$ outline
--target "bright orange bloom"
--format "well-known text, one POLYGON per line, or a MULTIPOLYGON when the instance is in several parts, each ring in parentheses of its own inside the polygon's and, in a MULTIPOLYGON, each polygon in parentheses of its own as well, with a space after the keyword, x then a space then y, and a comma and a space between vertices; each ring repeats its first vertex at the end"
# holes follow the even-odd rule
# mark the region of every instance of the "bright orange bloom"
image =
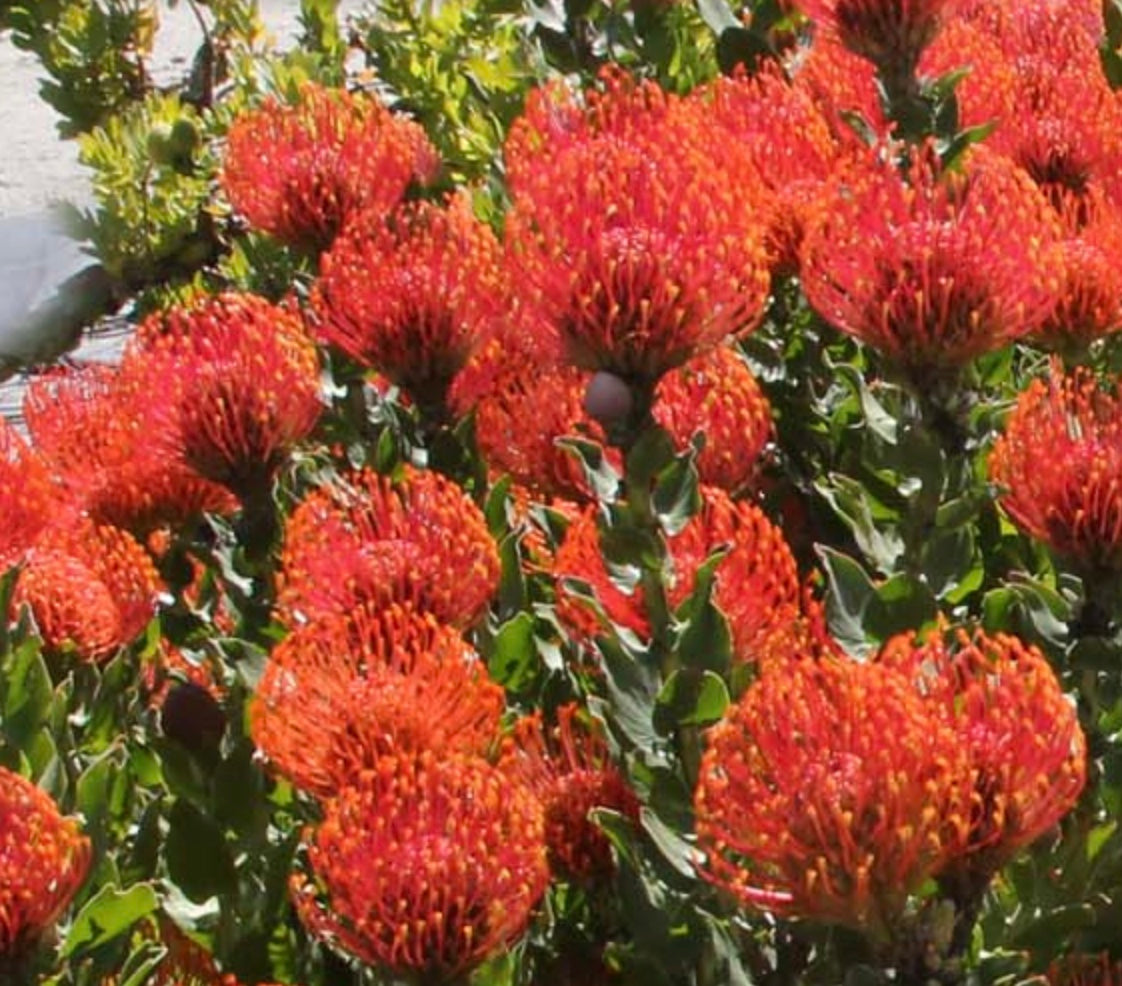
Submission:
POLYGON ((28 605, 45 644, 54 651, 73 651, 83 660, 100 661, 135 639, 154 616, 161 582, 146 551, 132 536, 122 530, 80 519, 49 529, 36 541, 18 578, 13 597, 13 607, 28 605))
POLYGON ((398 482, 369 470, 359 471, 310 493, 289 518, 282 557, 278 615, 291 626, 337 612, 343 612, 364 601, 409 602, 422 611, 430 612, 440 621, 462 629, 473 624, 483 615, 498 585, 500 567, 497 549, 480 509, 456 484, 439 474, 406 468, 398 482))
POLYGON ((521 937, 549 881, 541 809, 532 793, 480 759, 426 755, 415 758, 383 758, 358 787, 347 788, 327 804, 323 823, 310 837, 308 856, 315 876, 295 873, 290 886, 300 919, 312 933, 364 963, 400 975, 419 974, 428 981, 449 981, 521 937))
POLYGON ((886 136, 891 128, 876 87, 876 70, 872 64, 828 37, 817 37, 793 68, 794 87, 810 96, 829 125, 836 140, 845 147, 867 152, 863 137, 857 133, 847 118, 854 113, 876 136, 886 136))
POLYGON ((614 869, 609 840, 588 816, 596 808, 612 809, 637 822, 640 802, 617 767, 611 761, 607 743, 597 725, 578 717, 578 705, 570 702, 557 710, 557 727, 547 732, 543 726, 540 711, 519 720, 504 746, 499 768, 525 783, 541 800, 545 816, 545 838, 551 869, 559 878, 584 882, 609 879, 614 869))
POLYGON ((146 385, 159 439, 170 454, 209 480, 222 484, 243 499, 258 494, 270 481, 294 445, 310 433, 321 414, 318 356, 298 314, 251 295, 228 294, 200 300, 194 307, 169 310, 145 320, 126 351, 121 372, 146 385))
MULTIPOLYGON (((135 375, 124 377, 117 366, 90 364, 79 367, 60 367, 36 377, 29 385, 23 401, 24 420, 36 448, 59 477, 66 491, 94 520, 126 529, 140 537, 166 524, 179 529, 204 512, 232 514, 237 503, 226 489, 198 475, 183 463, 165 455, 151 436, 152 422, 145 417, 145 394, 137 390, 135 375)), ((151 381, 144 381, 145 392, 151 389, 151 381)))
POLYGON ((516 275, 538 302, 543 318, 557 328, 571 361, 583 369, 608 371, 630 382, 651 387, 664 372, 733 335, 750 331, 761 317, 769 285, 769 260, 764 240, 767 220, 758 176, 744 154, 714 155, 718 132, 710 114, 664 94, 654 85, 611 75, 605 93, 587 96, 587 110, 557 87, 531 95, 525 116, 513 126, 505 151, 515 200, 506 225, 508 251, 516 275))
POLYGON ((1049 967, 1047 973, 1047 983, 1051 986, 1122 986, 1122 961, 1113 961, 1108 953, 1104 952, 1095 956, 1080 954, 1072 954, 1054 962, 1049 967))
MULTIPOLYGON (((215 963, 213 955, 202 946, 189 937, 171 920, 162 916, 158 919, 147 919, 134 934, 134 940, 160 943, 168 952, 145 981, 147 986, 240 986, 234 975, 221 973, 215 963)), ((101 986, 118 986, 119 978, 112 976, 102 982, 101 986)))
POLYGON ((0 417, 0 515, 4 518, 0 528, 0 575, 19 561, 38 535, 56 515, 59 509, 59 497, 48 471, 41 459, 27 444, 21 435, 5 420, 0 417))
POLYGON ((314 299, 320 316, 317 338, 339 346, 356 360, 383 373, 421 405, 443 408, 447 389, 507 300, 500 265, 501 249, 489 227, 473 215, 469 198, 460 195, 443 208, 427 203, 405 205, 389 217, 367 213, 350 223, 321 261, 321 272, 314 299))
POLYGON ((943 20, 953 15, 958 0, 797 0, 797 5, 854 53, 869 60, 883 70, 913 70, 921 53, 935 38, 943 20))
POLYGON ((920 640, 906 633, 887 642, 876 660, 906 674, 920 693, 941 710, 969 756, 975 791, 968 838, 960 853, 948 861, 945 875, 950 878, 970 876, 986 881, 1018 851, 1048 831, 1074 806, 1086 780, 1086 742, 1073 704, 1066 699, 1054 672, 1040 651, 1009 635, 959 632, 951 643, 941 631, 920 640))
POLYGON ((273 651, 250 708, 253 739, 271 761, 295 786, 325 798, 352 784, 383 755, 420 752, 484 754, 496 740, 505 703, 503 689, 488 679, 486 669, 457 632, 408 607, 367 603, 342 616, 326 618, 293 632, 273 651))
MULTIPOLYGON (((695 587, 696 573, 714 551, 725 546, 728 553, 717 563, 714 600, 729 621, 735 660, 755 661, 757 649, 773 631, 789 623, 798 613, 800 591, 795 561, 781 533, 755 505, 743 501, 735 502, 716 487, 702 487, 702 510, 679 532, 667 538, 666 595, 672 608, 686 600, 695 587)), ((588 509, 572 523, 557 554, 554 573, 561 583, 558 616, 580 638, 589 639, 604 631, 595 613, 579 598, 565 591, 563 579, 572 578, 588 583, 610 621, 644 638, 651 634, 641 586, 636 584, 629 593, 614 581, 602 555, 595 511, 588 509)))
POLYGON ((705 444, 695 463, 702 482, 735 493, 751 485, 757 475, 761 454, 774 433, 770 405, 743 358, 729 347, 720 347, 694 359, 663 377, 658 387, 652 412, 656 422, 668 432, 680 449, 685 448, 697 432, 704 434, 705 444))
POLYGON ((1000 503, 1018 527, 1091 575, 1096 572, 1122 570, 1122 398, 1116 385, 1112 392, 1101 391, 1091 373, 1078 370, 1066 377, 1055 363, 1049 380, 1036 380, 1022 393, 989 459, 990 477, 1004 489, 1000 503))
POLYGON ((807 299, 826 320, 886 355, 919 382, 933 371, 956 368, 983 353, 997 349, 1037 328, 1051 310, 1058 285, 1052 266, 1052 245, 1059 235, 1058 220, 1028 176, 1002 158, 975 147, 961 172, 941 174, 920 159, 911 168, 907 181, 893 166, 862 163, 844 172, 805 240, 802 273, 807 299))
POLYGON ((907 897, 960 850, 968 828, 970 776, 966 755, 954 730, 925 702, 905 676, 883 665, 830 660, 821 662, 792 662, 781 672, 760 677, 709 735, 695 798, 699 848, 706 853, 701 875, 732 893, 744 904, 776 913, 862 928, 879 937, 891 929, 903 910, 907 897))
POLYGON ((50 796, 30 781, 4 768, 0 768, 0 957, 12 957, 33 944, 57 919, 73 898, 85 879, 91 860, 89 840, 81 834, 76 819, 63 817, 50 796))
POLYGON ((220 180, 234 208, 254 226, 290 244, 325 250, 349 217, 368 210, 385 215, 400 202, 412 180, 428 181, 437 169, 437 154, 420 127, 406 118, 389 112, 374 96, 305 85, 295 106, 284 105, 273 99, 235 119, 229 131, 225 163, 220 180))

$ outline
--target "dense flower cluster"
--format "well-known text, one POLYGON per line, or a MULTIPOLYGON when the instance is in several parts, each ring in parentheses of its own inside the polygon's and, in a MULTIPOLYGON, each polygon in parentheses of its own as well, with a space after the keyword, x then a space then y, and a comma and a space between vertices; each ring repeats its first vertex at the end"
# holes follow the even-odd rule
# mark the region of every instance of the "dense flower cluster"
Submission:
POLYGON ((90 842, 80 832, 76 820, 62 816, 50 796, 28 780, 4 768, 0 768, 0 958, 7 958, 32 945, 57 919, 70 902, 85 879, 91 860, 90 842))
POLYGON ((387 214, 401 199, 411 181, 431 179, 436 169, 436 155, 423 130, 408 119, 391 113, 375 97, 305 85, 295 105, 285 105, 274 99, 236 119, 229 131, 222 185, 232 204, 254 226, 292 244, 321 249, 328 247, 347 219, 366 210, 387 214))
POLYGON ((19 561, 43 528, 48 524, 57 508, 55 494, 48 471, 20 434, 6 420, 0 419, 0 509, 4 518, 0 531, 0 573, 19 561))
POLYGON ((312 932, 365 963, 399 975, 423 974, 435 981, 448 981, 523 934, 548 881, 541 806, 531 792, 482 760, 426 755, 383 759, 354 787, 347 788, 326 805, 324 821, 313 833, 308 853, 312 874, 295 873, 291 892, 301 919, 312 932))

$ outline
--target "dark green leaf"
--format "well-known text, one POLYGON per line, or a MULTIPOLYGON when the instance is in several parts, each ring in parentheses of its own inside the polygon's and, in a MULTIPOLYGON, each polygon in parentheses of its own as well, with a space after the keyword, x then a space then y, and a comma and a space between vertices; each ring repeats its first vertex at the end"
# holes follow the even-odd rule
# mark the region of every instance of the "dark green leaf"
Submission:
POLYGON ((495 635, 491 654, 488 661, 488 667, 491 677, 505 688, 514 692, 520 691, 533 681, 537 673, 537 654, 534 642, 534 618, 530 613, 523 611, 504 623, 495 635))
POLYGON ((654 726, 665 735, 669 735, 680 726, 703 726, 718 721, 723 715, 729 704, 729 694, 723 678, 710 671, 700 671, 695 668, 683 668, 674 672, 665 683, 658 695, 654 712, 654 726))
POLYGON ((169 825, 165 846, 165 851, 170 878, 191 902, 200 903, 213 896, 229 892, 235 887, 237 878, 232 856, 222 832, 213 820, 205 816, 190 802, 180 799, 174 803, 168 818, 169 825))
POLYGON ((61 950, 61 957, 73 960, 82 958, 96 948, 126 933, 140 920, 155 912, 158 906, 158 899, 153 887, 146 883, 135 885, 125 890, 110 885, 104 886, 84 905, 75 918, 61 950))
POLYGON ((859 656, 867 654, 870 649, 864 626, 867 611, 876 595, 876 589, 860 565, 848 556, 825 545, 818 545, 816 549, 824 568, 827 580, 826 614, 831 632, 838 641, 849 653, 859 656))

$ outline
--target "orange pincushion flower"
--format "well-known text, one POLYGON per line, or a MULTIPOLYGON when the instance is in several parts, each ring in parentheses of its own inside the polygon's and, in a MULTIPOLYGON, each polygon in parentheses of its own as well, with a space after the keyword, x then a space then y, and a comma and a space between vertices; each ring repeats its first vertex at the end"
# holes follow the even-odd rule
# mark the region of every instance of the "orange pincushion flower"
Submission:
MULTIPOLYGON (((665 577, 667 598, 673 608, 683 603, 694 589, 696 573, 714 551, 727 546, 727 554, 717 563, 714 600, 729 620, 735 661, 754 662, 757 650, 773 631, 785 625, 798 614, 800 591, 795 561, 779 529, 753 504, 733 501, 717 487, 702 487, 702 510, 679 532, 667 538, 668 559, 665 577)), ((589 509, 571 525, 557 554, 554 573, 558 579, 574 578, 587 582, 611 621, 645 638, 650 632, 641 586, 636 585, 627 593, 611 577, 600 548, 595 512, 589 509)), ((565 591, 562 581, 558 613, 565 625, 586 640, 603 631, 597 617, 580 599, 565 591)))
POLYGON ((236 119, 230 128, 221 183, 235 209, 245 215, 250 224, 294 245, 326 249, 349 217, 368 210, 384 214, 398 205, 412 180, 428 181, 437 169, 437 154, 419 125, 389 111, 373 96, 307 85, 302 88, 297 104, 289 107, 272 99, 236 119))
POLYGON ((972 874, 986 880, 1018 851, 1051 829, 1075 804, 1086 780, 1086 742, 1073 704, 1068 702, 1050 665, 1039 650, 1009 635, 959 631, 952 646, 941 631, 919 640, 907 633, 887 641, 877 660, 906 674, 924 696, 943 712, 968 754, 975 781, 975 798, 968 839, 961 852, 948 863, 947 876, 972 874))
MULTIPOLYGON (((152 423, 144 414, 144 395, 135 374, 125 377, 115 365, 89 364, 79 367, 59 367, 37 377, 28 385, 23 404, 24 419, 35 446, 60 478, 64 487, 94 520, 126 529, 141 537, 164 525, 180 528, 204 512, 233 513, 237 503, 226 489, 196 474, 183 463, 166 456, 151 436, 152 423)), ((144 381, 145 392, 152 385, 144 381)))
POLYGON ((1002 506, 1017 526, 1088 573, 1122 570, 1122 398, 1116 385, 1112 393, 1100 390, 1090 372, 1078 370, 1066 377, 1055 363, 1049 381, 1036 380, 1022 393, 989 459, 990 477, 1005 490, 1001 497, 1002 506))
POLYGON ((315 876, 296 873, 290 883, 298 914, 309 931, 365 963, 399 975, 420 974, 432 981, 448 981, 521 937, 549 881, 541 809, 533 794, 482 760, 454 756, 442 759, 428 754, 413 758, 383 758, 358 786, 345 789, 327 805, 323 823, 309 838, 308 858, 315 876))
POLYGON ((160 580, 146 551, 131 535, 119 529, 82 519, 50 529, 37 540, 18 579, 13 597, 13 606, 28 605, 44 642, 55 651, 73 651, 84 660, 99 661, 136 638, 155 614, 160 580))
POLYGON ((1060 232, 1056 217, 1030 179, 1006 160, 975 147, 961 173, 943 173, 917 158, 906 181, 893 166, 867 163, 849 169, 837 182, 804 242, 803 285, 810 302, 828 322, 879 350, 918 381, 933 371, 953 369, 1032 331, 1043 321, 1054 302, 1058 285, 1052 269, 1052 245, 1060 232))
POLYGON ((886 136, 891 128, 877 91, 875 67, 828 37, 818 37, 794 68, 794 87, 808 93, 828 123, 835 138, 845 147, 867 152, 862 138, 847 119, 854 113, 876 134, 886 136))
POLYGON ((883 665, 832 661, 791 663, 780 673, 763 675, 710 733, 695 797, 698 845, 706 853, 701 875, 732 893, 743 904, 792 917, 800 917, 863 928, 879 936, 893 927, 909 896, 962 847, 969 811, 969 766, 956 734, 917 692, 905 676, 883 665))
POLYGON ((500 566, 497 549, 481 511, 459 487, 439 474, 406 468, 397 482, 366 469, 310 493, 291 515, 286 532, 278 605, 280 618, 292 626, 332 613, 344 611, 363 601, 408 602, 455 627, 471 626, 483 615, 498 584, 500 566))
POLYGON ((953 15, 958 0, 798 0, 797 6, 833 34, 843 45, 856 54, 869 60, 885 71, 912 71, 922 52, 935 38, 943 20, 953 15))
POLYGON ((396 753, 451 752, 483 755, 496 739, 504 704, 503 689, 488 679, 486 669, 457 632, 407 607, 363 604, 345 616, 326 618, 295 631, 274 650, 250 708, 254 741, 276 767, 298 787, 324 798, 357 781, 360 773, 376 764, 380 756, 396 753))
POLYGON ((4 517, 0 528, 0 575, 19 561, 38 535, 54 517, 59 508, 57 494, 48 471, 40 457, 34 453, 20 434, 4 419, 0 417, 0 514, 4 517))
POLYGON ((652 385, 663 373, 734 334, 751 330, 762 313, 769 285, 769 259, 764 241, 766 214, 755 169, 743 154, 732 154, 718 166, 712 156, 714 124, 702 108, 676 104, 654 86, 616 79, 583 118, 560 101, 556 117, 531 111, 514 127, 505 152, 516 199, 506 225, 508 251, 515 271, 539 304, 542 317, 557 328, 572 362, 584 369, 605 370, 645 386, 652 385))
POLYGON ((63 816, 50 796, 28 780, 4 768, 0 768, 0 957, 10 957, 30 946, 53 924, 72 899, 85 879, 91 860, 89 840, 80 833, 77 821, 63 816))
POLYGON ((171 454, 208 479, 221 484, 242 498, 256 493, 269 482, 294 445, 310 433, 320 414, 318 357, 298 314, 251 295, 228 294, 200 300, 191 308, 173 309, 144 321, 126 352, 121 371, 139 381, 159 380, 159 392, 149 396, 160 438, 171 454))
POLYGON ((669 433, 679 448, 686 447, 698 431, 704 435, 705 443, 696 463, 701 482, 734 493, 752 484, 757 473, 760 457, 773 432, 770 405, 743 358, 730 348, 722 346, 694 359, 663 377, 658 387, 652 412, 656 422, 669 433))
POLYGON ((610 878, 614 868, 609 841, 588 815, 596 808, 612 809, 637 822, 640 802, 617 767, 611 762, 607 742, 594 725, 578 717, 578 705, 570 702, 557 710, 557 727, 549 732, 544 731, 540 711, 519 721, 505 744, 499 768, 524 782, 539 797, 544 809, 546 843, 551 868, 560 878, 588 882, 610 878))
POLYGON ((1108 953, 1104 952, 1096 956, 1077 954, 1072 954, 1052 963, 1047 970, 1047 983, 1051 986, 1122 986, 1122 961, 1113 961, 1108 953))
POLYGON ((499 245, 489 227, 473 215, 469 198, 459 195, 443 208, 427 203, 405 205, 389 217, 367 213, 350 223, 322 260, 315 301, 321 317, 317 332, 320 340, 337 345, 361 363, 381 372, 421 404, 442 407, 449 383, 465 363, 504 302, 499 245))

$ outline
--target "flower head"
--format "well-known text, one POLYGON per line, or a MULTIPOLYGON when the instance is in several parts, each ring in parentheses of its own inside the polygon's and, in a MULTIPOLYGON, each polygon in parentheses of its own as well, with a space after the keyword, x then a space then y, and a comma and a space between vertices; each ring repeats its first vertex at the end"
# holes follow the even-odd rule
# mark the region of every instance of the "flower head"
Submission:
POLYGON ((1066 377, 1055 363, 1049 380, 1036 380, 1022 393, 989 459, 990 477, 1004 489, 999 502, 1018 527, 1088 573, 1122 571, 1122 394, 1100 390, 1091 373, 1077 370, 1066 377))
POLYGON ((324 88, 305 84, 295 105, 285 105, 273 99, 237 118, 230 128, 221 183, 232 204, 253 225, 290 244, 325 249, 349 217, 366 210, 387 214, 402 198, 413 179, 427 180, 436 171, 436 152, 419 126, 385 108, 374 96, 324 88))
POLYGON ((605 93, 588 97, 584 108, 556 87, 533 96, 523 119, 514 125, 505 153, 515 201, 506 226, 508 250, 515 272, 537 300, 543 317, 557 328, 572 362, 583 369, 604 370, 649 387, 665 372, 732 335, 752 329, 761 315, 769 281, 759 180, 744 154, 714 155, 716 129, 702 108, 672 99, 652 84, 610 75, 605 93))
POLYGON ((751 485, 756 477, 762 452, 773 433, 770 405, 744 360, 731 348, 722 346, 694 359, 663 377, 656 391, 653 415, 657 423, 669 432, 678 448, 685 448, 699 431, 704 437, 704 445, 696 461, 701 482, 735 493, 751 485))
POLYGON ((91 860, 89 840, 80 833, 77 821, 63 816, 50 796, 28 780, 4 768, 0 768, 0 956, 10 957, 30 946, 53 924, 72 899, 85 879, 91 860))
POLYGON ((344 615, 329 617, 294 631, 273 651, 250 708, 253 740, 275 766, 300 788, 325 798, 356 781, 362 771, 373 766, 384 754, 421 752, 485 754, 496 739, 504 706, 503 689, 488 679, 486 669, 457 632, 408 607, 365 604, 344 615))
POLYGON ((343 612, 364 601, 407 602, 456 628, 470 626, 481 617, 499 583, 499 554, 481 511, 461 489, 440 474, 406 468, 398 482, 369 470, 358 471, 311 492, 290 516, 286 531, 278 605, 281 618, 292 626, 335 612, 343 612))
POLYGON ((161 582, 146 551, 129 533, 82 518, 52 527, 37 539, 18 578, 12 600, 14 607, 28 605, 44 642, 54 651, 72 651, 85 661, 100 661, 134 640, 154 616, 161 582))
POLYGON ((934 40, 944 19, 953 14, 957 0, 798 0, 798 4, 810 17, 819 22, 852 52, 872 62, 883 71, 915 68, 921 54, 934 40))
POLYGON ((1071 954, 1052 963, 1048 968, 1046 982, 1051 986, 1122 986, 1122 961, 1114 961, 1107 952, 1097 955, 1071 954))
MULTIPOLYGON (((668 601, 673 608, 684 602, 695 588, 697 571, 718 548, 728 549, 715 570, 714 600, 728 619, 732 635, 734 660, 754 662, 757 650, 771 633, 790 622, 798 614, 800 591, 795 561, 781 533, 756 506, 743 501, 735 502, 718 488, 702 487, 702 510, 679 532, 667 538, 668 559, 664 577, 668 601)), ((565 625, 579 637, 589 639, 602 631, 598 618, 585 603, 565 590, 563 579, 574 578, 588 583, 610 621, 645 638, 650 632, 641 586, 632 586, 629 591, 614 580, 601 551, 595 513, 589 509, 571 524, 555 560, 554 575, 562 581, 558 613, 565 625)))
POLYGON ((228 294, 201 300, 191 308, 174 309, 152 317, 140 326, 125 355, 121 371, 139 381, 148 381, 148 403, 160 441, 170 456, 185 463, 202 476, 225 486, 242 499, 253 495, 270 482, 293 446, 311 432, 321 412, 318 358, 298 314, 251 295, 228 294), (153 373, 161 383, 156 393, 150 388, 153 373))
POLYGON ((380 371, 422 405, 443 407, 448 385, 483 338, 504 302, 499 245, 489 227, 472 214, 470 200, 460 195, 443 208, 427 203, 405 205, 388 217, 367 212, 351 222, 322 260, 315 298, 320 318, 316 333, 322 341, 336 344, 359 362, 380 371))
POLYGON ((590 882, 609 878, 614 869, 609 840, 590 818, 590 812, 598 808, 612 809, 637 822, 639 811, 638 799, 617 767, 611 761, 606 740, 593 724, 579 717, 577 705, 571 702, 557 709, 557 726, 546 732, 539 712, 520 720, 504 745, 500 768, 521 780, 538 796, 544 808, 545 836, 552 871, 563 879, 590 882))
POLYGON ((952 369, 1033 331, 1048 316, 1058 285, 1052 271, 1052 245, 1059 233, 1056 217, 1030 179, 1004 159, 975 147, 962 173, 944 173, 917 157, 907 180, 890 165, 856 164, 840 176, 805 241, 802 269, 806 296, 821 315, 837 327, 879 350, 917 380, 933 371, 952 369))
POLYGON ((21 435, 4 419, 0 418, 0 514, 5 519, 0 527, 0 574, 19 561, 41 531, 50 523, 58 509, 58 497, 49 472, 39 456, 29 447, 21 435))
POLYGON ((548 883, 541 808, 532 793, 480 759, 426 756, 382 759, 358 786, 347 788, 327 804, 323 822, 309 838, 308 856, 314 875, 294 874, 290 889, 300 918, 312 933, 365 963, 399 975, 422 974, 440 982, 467 971, 522 935, 548 883))
POLYGON ((1048 831, 1074 806, 1086 780, 1086 744, 1074 706, 1068 702, 1050 665, 1040 651, 1009 635, 959 632, 950 642, 942 632, 918 640, 908 633, 888 641, 876 660, 906 674, 925 697, 942 710, 969 756, 976 791, 967 841, 960 853, 948 862, 948 876, 971 874, 986 880, 1013 855, 1048 831))
POLYGON ((968 813, 969 768, 955 732, 928 706, 903 674, 882 665, 829 660, 791 663, 781 673, 763 674, 710 733, 695 797, 699 848, 706 854, 701 873, 747 905, 785 915, 848 925, 883 934, 898 919, 909 896, 962 846, 968 813))

